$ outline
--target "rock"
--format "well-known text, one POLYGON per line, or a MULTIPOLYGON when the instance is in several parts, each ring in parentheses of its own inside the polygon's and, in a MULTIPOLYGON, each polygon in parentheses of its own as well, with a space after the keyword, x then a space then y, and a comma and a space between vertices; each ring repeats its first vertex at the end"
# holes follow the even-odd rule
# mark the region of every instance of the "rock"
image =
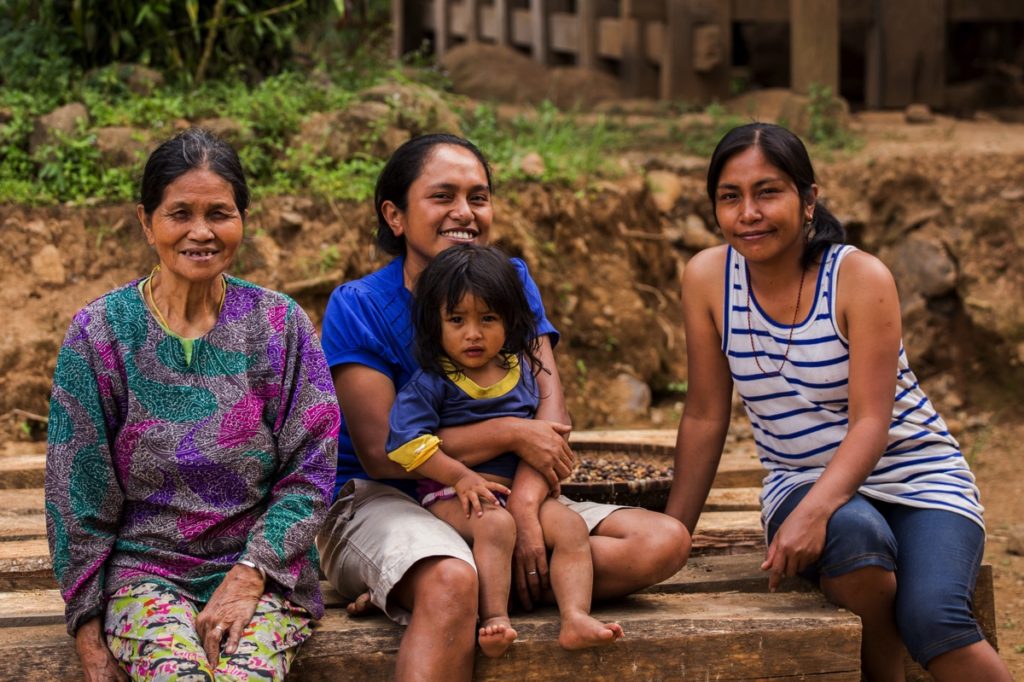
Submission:
POLYGON ((305 119, 298 132, 292 138, 291 145, 301 152, 292 159, 292 163, 306 163, 313 159, 327 156, 338 161, 345 161, 361 150, 385 157, 391 150, 387 148, 387 143, 396 141, 402 133, 386 133, 392 120, 392 110, 386 103, 375 101, 359 101, 342 110, 314 113, 305 119))
POLYGON ((248 241, 246 250, 244 254, 244 268, 246 272, 258 269, 262 269, 274 274, 280 263, 281 251, 274 240, 266 234, 255 234, 248 241))
POLYGON ((83 103, 73 102, 58 108, 36 120, 29 141, 29 150, 33 155, 39 147, 56 142, 56 133, 71 135, 75 133, 80 122, 87 126, 90 120, 88 111, 83 103))
POLYGON ((47 244, 31 257, 31 266, 34 273, 41 283, 53 285, 63 285, 66 281, 66 272, 61 257, 60 251, 53 244, 47 244))
POLYGON ((545 163, 543 157, 535 151, 530 151, 519 161, 519 168, 521 172, 530 177, 537 178, 543 177, 546 169, 545 163))
POLYGON ((785 102, 794 94, 790 90, 783 88, 767 88, 747 92, 724 102, 724 107, 728 113, 759 121, 770 122, 777 122, 785 102))
POLYGON ((282 228, 289 229, 293 228, 300 229, 305 222, 305 218, 298 212, 289 210, 285 210, 280 213, 280 225, 282 228))
POLYGON ((153 69, 137 64, 126 65, 127 71, 124 80, 129 89, 135 93, 141 95, 149 95, 156 89, 163 86, 165 81, 163 74, 153 69))
POLYGON ((1018 556, 1024 556, 1024 526, 1017 526, 1010 529, 1007 534, 1007 545, 1006 549, 1007 553, 1018 556))
POLYGON ((197 122, 196 126, 208 130, 236 147, 252 140, 253 136, 252 131, 234 119, 229 117, 204 118, 197 122))
POLYGON ((956 288, 958 273, 957 267, 944 244, 936 237, 924 232, 915 232, 893 246, 884 250, 880 255, 889 266, 902 292, 918 294, 926 298, 934 298, 952 291, 956 288))
POLYGON ((150 134, 146 131, 123 126, 95 128, 96 144, 102 157, 109 164, 115 166, 126 166, 131 165, 145 158, 148 153, 150 145, 150 134))
POLYGON ((1002 190, 999 194, 1000 198, 1009 201, 1016 201, 1024 199, 1024 189, 1017 187, 1002 190))
POLYGON ((681 224, 677 222, 668 227, 665 232, 673 246, 695 252, 721 244, 721 238, 708 230, 702 218, 698 215, 692 213, 687 215, 685 219, 681 224))
POLYGON ((361 100, 386 104, 392 111, 392 119, 397 127, 406 130, 405 137, 428 133, 441 132, 462 135, 459 117, 436 90, 425 86, 413 83, 385 83, 366 90, 360 93, 361 100))
POLYGON ((811 101, 809 97, 792 93, 784 99, 778 115, 778 122, 788 128, 800 137, 807 138, 812 131, 812 125, 817 125, 819 134, 826 134, 849 128, 849 105, 844 98, 833 96, 821 112, 817 121, 812 120, 812 113, 810 107, 811 101), (831 130, 822 130, 822 127, 829 128, 831 130))
POLYGON ((0 107, 0 125, 5 125, 11 121, 14 117, 13 111, 7 107, 0 107))
POLYGON ((906 123, 911 124, 925 124, 934 122, 935 118, 928 105, 920 103, 915 103, 907 106, 904 113, 906 123))
POLYGON ((647 182, 653 202, 661 213, 670 213, 682 195, 682 183, 679 177, 674 173, 669 171, 654 170, 647 173, 647 182))
POLYGON ((493 100, 512 103, 541 103, 548 95, 549 88, 547 71, 537 63, 514 49, 476 42, 459 45, 446 52, 441 60, 442 67, 446 70, 454 92, 483 100, 493 100))
POLYGON ((604 397, 614 415, 611 421, 620 422, 646 417, 651 405, 651 390, 648 385, 627 372, 620 372, 611 380, 604 397))

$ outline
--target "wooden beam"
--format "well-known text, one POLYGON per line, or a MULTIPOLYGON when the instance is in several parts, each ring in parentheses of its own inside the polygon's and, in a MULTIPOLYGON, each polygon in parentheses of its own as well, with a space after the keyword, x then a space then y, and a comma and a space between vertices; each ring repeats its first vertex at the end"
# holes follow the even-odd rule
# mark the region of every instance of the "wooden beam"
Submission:
POLYGON ((499 46, 505 46, 509 44, 511 38, 510 23, 509 0, 494 0, 494 10, 496 25, 496 30, 494 31, 495 41, 499 46))
POLYGON ((549 6, 550 0, 530 0, 531 52, 534 60, 542 64, 547 65, 551 63, 551 53, 549 33, 550 29, 548 22, 549 16, 549 6))
POLYGON ((644 34, 646 20, 642 18, 645 13, 641 10, 647 5, 639 0, 622 0, 619 25, 621 34, 622 53, 620 67, 620 74, 622 81, 622 91, 627 97, 650 96, 656 95, 658 88, 658 76, 657 69, 646 57, 644 34))
POLYGON ((912 103, 922 103, 940 107, 944 102, 945 76, 945 35, 946 27, 945 0, 903 0, 899 2, 878 3, 878 15, 873 29, 874 35, 869 41, 871 48, 867 60, 867 104, 871 107, 903 107, 912 103))
MULTIPOLYGON (((519 639, 502 659, 488 659, 478 652, 475 664, 474 681, 521 679, 573 680, 583 678, 597 682, 628 679, 663 679, 668 671, 678 671, 680 679, 730 679, 738 682, 769 678, 859 681, 860 622, 856 616, 827 604, 819 594, 646 594, 595 607, 595 618, 621 623, 627 636, 615 645, 613 653, 601 648, 569 652, 558 646, 559 620, 555 609, 547 607, 530 614, 512 615, 519 639)), ((394 671, 395 657, 404 629, 379 614, 353 620, 338 609, 331 609, 299 652, 289 675, 290 680, 344 679, 351 680, 391 679, 394 671)), ((63 624, 0 628, 0 645, 6 654, 0 659, 0 679, 82 679, 73 640, 67 636, 63 624)))
POLYGON ((45 469, 45 454, 26 454, 24 455, 10 455, 0 456, 0 489, 15 488, 39 488, 44 485, 45 469))
POLYGON ((467 42, 475 42, 479 40, 479 0, 464 0, 464 10, 465 16, 464 35, 467 42))
POLYGON ((448 4, 447 0, 433 0, 434 48, 435 56, 439 61, 448 50, 449 44, 449 19, 448 4))
POLYGON ((578 0, 577 14, 578 26, 577 36, 578 40, 578 47, 576 64, 582 68, 593 69, 597 67, 597 0, 578 0))
POLYGON ((806 95, 814 84, 830 88, 832 95, 839 95, 839 0, 790 0, 790 86, 793 91, 806 95))

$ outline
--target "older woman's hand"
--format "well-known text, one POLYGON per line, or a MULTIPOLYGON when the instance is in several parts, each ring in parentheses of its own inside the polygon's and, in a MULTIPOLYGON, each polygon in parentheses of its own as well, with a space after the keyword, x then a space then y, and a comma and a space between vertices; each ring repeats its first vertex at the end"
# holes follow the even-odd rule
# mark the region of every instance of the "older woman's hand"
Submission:
POLYGON ((107 682, 112 681, 127 682, 128 678, 115 659, 106 642, 100 617, 95 617, 81 625, 75 635, 76 647, 86 682, 107 682))
POLYGON ((243 630, 250 622, 265 588, 264 579, 258 570, 237 563, 226 575, 196 619, 196 629, 210 663, 216 667, 220 657, 220 646, 226 634, 228 639, 224 653, 231 654, 236 652, 243 630))

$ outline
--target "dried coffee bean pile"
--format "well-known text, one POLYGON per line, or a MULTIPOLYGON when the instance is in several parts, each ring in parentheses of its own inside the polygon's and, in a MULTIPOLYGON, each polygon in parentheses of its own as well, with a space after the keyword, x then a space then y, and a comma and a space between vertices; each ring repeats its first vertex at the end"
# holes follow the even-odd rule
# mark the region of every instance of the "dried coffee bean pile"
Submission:
POLYGON ((568 480, 572 482, 626 481, 648 479, 672 478, 673 466, 661 458, 654 458, 647 456, 632 456, 617 454, 586 453, 581 455, 579 464, 568 480))

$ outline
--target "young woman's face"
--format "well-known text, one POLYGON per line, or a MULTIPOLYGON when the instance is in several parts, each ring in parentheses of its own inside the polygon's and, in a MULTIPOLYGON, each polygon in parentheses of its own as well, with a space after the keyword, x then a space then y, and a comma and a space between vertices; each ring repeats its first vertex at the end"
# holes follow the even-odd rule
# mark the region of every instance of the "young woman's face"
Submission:
MULTIPOLYGON (((768 162, 759 147, 753 146, 729 159, 724 166, 716 190, 715 217, 726 241, 751 262, 769 261, 781 255, 801 255, 804 244, 804 224, 813 217, 814 203, 804 204, 793 180, 780 169, 768 162)), ((815 184, 812 188, 815 199, 819 190, 815 184)))
POLYGON ((408 271, 417 274, 439 253, 451 246, 463 243, 487 244, 492 218, 492 206, 486 171, 474 154, 469 150, 459 146, 445 144, 434 147, 423 166, 420 174, 408 190, 406 211, 399 211, 392 202, 385 202, 382 208, 394 235, 405 237, 407 266, 408 271))
POLYGON ((166 276, 190 282, 212 281, 228 269, 243 238, 243 215, 236 207, 233 187, 217 173, 199 167, 184 174, 165 187, 162 200, 150 216, 146 216, 140 204, 138 212, 147 241, 157 251, 162 271, 166 276))
POLYGON ((501 316, 492 310, 484 300, 467 293, 453 309, 442 309, 442 347, 446 355, 461 369, 477 369, 485 366, 499 354, 505 342, 506 336, 504 322, 501 316))

